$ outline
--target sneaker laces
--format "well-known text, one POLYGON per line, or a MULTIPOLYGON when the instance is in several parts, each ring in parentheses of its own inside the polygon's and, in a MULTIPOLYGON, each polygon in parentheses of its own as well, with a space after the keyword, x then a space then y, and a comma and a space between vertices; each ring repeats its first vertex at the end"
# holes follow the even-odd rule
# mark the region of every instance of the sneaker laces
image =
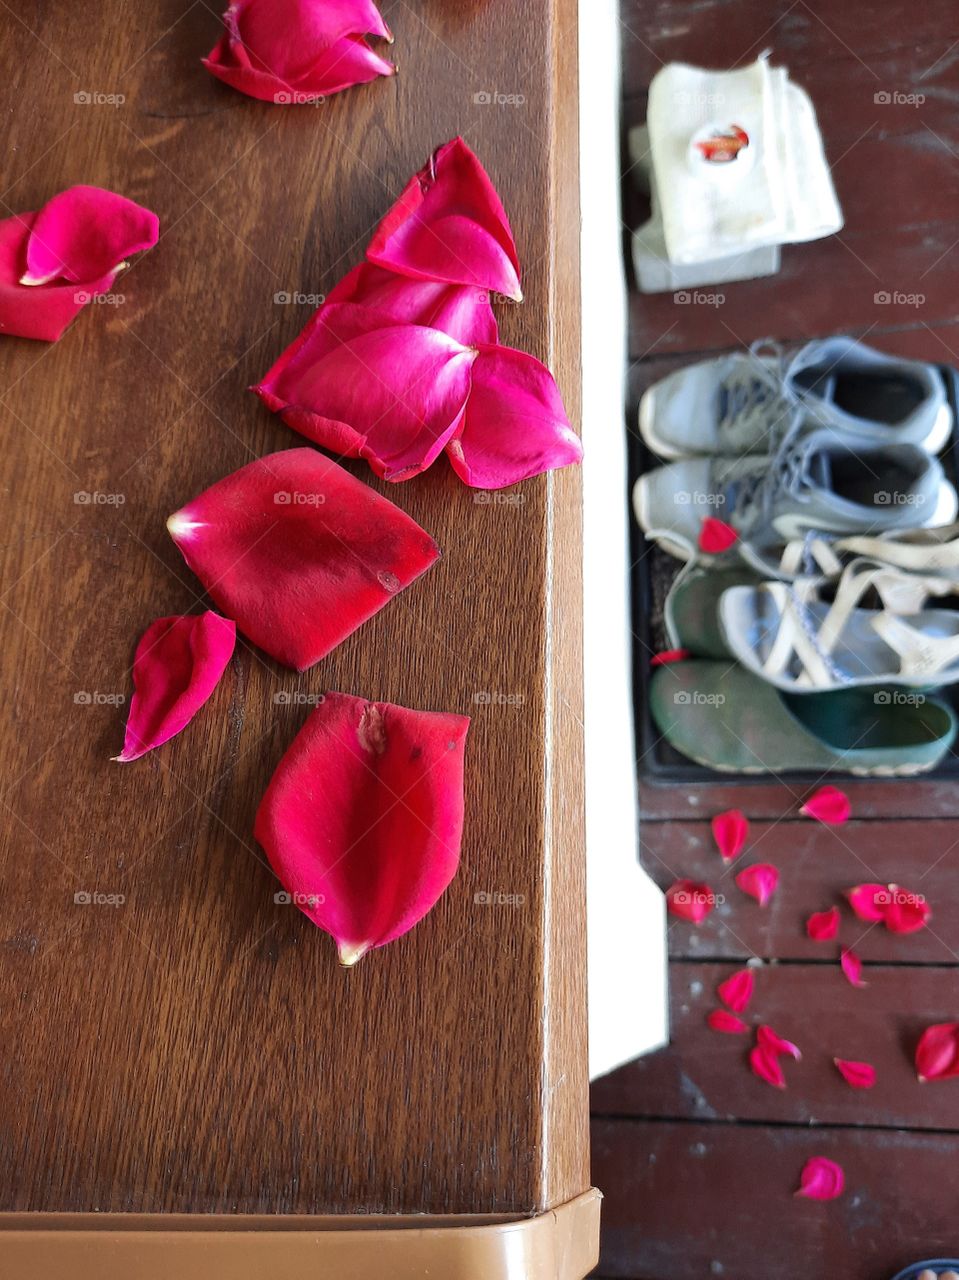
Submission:
POLYGON ((774 455, 742 476, 734 479, 729 486, 734 523, 743 536, 754 528, 764 529, 770 523, 774 501, 785 493, 796 503, 808 503, 812 484, 809 474, 810 449, 803 433, 804 420, 803 413, 796 411, 774 455))
POLYGON ((778 434, 777 427, 795 401, 786 384, 787 365, 780 344, 765 338, 752 343, 747 356, 738 355, 733 357, 720 383, 721 395, 719 425, 722 434, 733 436, 744 433, 754 437, 757 424, 763 426, 774 410, 777 416, 766 429, 771 435, 770 445, 775 448, 778 434), (773 362, 768 358, 771 353, 773 362))

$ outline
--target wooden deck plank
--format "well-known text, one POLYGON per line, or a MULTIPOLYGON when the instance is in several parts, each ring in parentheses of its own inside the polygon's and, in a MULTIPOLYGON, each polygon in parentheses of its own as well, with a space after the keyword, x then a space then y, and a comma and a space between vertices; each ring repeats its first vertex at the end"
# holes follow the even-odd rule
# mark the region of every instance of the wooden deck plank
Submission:
POLYGON ((818 1129, 596 1119, 592 1126, 594 1170, 604 1193, 602 1254, 595 1276, 615 1280, 791 1280, 887 1280, 909 1262, 936 1256, 957 1256, 955 1198, 956 1140, 953 1135, 888 1131, 818 1129), (846 1173, 846 1193, 834 1202, 814 1202, 793 1198, 803 1163, 815 1154, 839 1161, 846 1173))
POLYGON ((741 1016, 753 1026, 764 1022, 801 1047, 803 1061, 786 1063, 787 1090, 778 1090, 754 1077, 746 1061, 754 1037, 720 1034, 707 1027, 706 1015, 721 1004, 714 991, 739 965, 673 963, 670 968, 671 1030, 669 1047, 611 1073, 593 1085, 590 1104, 594 1115, 624 1115, 710 1121, 754 1121, 959 1131, 959 1090, 946 1083, 920 1085, 914 1071, 914 1049, 923 1027, 957 1017, 957 969, 867 965, 864 970, 867 987, 852 988, 834 961, 836 946, 821 944, 831 963, 767 965, 754 969, 755 989, 749 1009, 741 1016), (872 1090, 851 1090, 834 1067, 833 1057, 871 1062, 879 1076, 872 1090))

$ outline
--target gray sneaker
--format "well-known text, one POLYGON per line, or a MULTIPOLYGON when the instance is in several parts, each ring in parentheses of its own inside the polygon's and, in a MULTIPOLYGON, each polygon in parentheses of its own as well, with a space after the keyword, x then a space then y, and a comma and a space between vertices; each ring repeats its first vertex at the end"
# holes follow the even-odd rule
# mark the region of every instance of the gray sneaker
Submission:
POLYGON ((642 397, 639 412, 640 433, 649 448, 662 457, 771 453, 792 425, 798 409, 804 411, 806 419, 866 443, 881 444, 913 443, 935 454, 947 444, 952 428, 952 416, 941 375, 934 365, 886 355, 846 336, 812 341, 787 361, 768 339, 756 343, 745 353, 737 352, 682 368, 650 387, 642 397))
POLYGON ((803 537, 808 530, 848 534, 945 525, 956 519, 959 502, 938 461, 915 444, 855 446, 828 428, 809 428, 800 420, 785 437, 774 457, 692 458, 659 467, 640 477, 633 490, 634 512, 642 529, 673 554, 688 560, 697 546, 703 519, 710 515, 734 527, 742 541, 758 547, 772 547, 803 537))

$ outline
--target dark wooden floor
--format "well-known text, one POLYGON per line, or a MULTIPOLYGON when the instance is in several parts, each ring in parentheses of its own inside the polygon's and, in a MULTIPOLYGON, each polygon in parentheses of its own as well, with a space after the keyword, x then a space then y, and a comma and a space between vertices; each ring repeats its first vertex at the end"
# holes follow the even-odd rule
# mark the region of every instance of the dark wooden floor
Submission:
MULTIPOLYGON (((911 1063, 920 1027, 959 1017, 959 782, 850 783, 855 820, 841 829, 826 828, 796 817, 803 790, 780 783, 676 790, 642 785, 642 860, 661 886, 681 876, 706 879, 728 899, 699 929, 672 921, 670 935, 671 1047, 612 1074, 593 1087, 593 1179, 605 1194, 602 1260, 595 1275, 633 1280, 695 1280, 723 1276, 737 1280, 884 1280, 911 1260, 959 1251, 956 1181, 959 1164, 959 1083, 917 1084, 911 1063), (836 944, 812 944, 803 933, 805 916, 832 903, 844 888, 863 880, 897 881, 926 895, 935 914, 927 932, 898 938, 844 916, 841 940, 862 954, 868 988, 852 989, 839 973, 836 944), (788 1090, 780 1092, 751 1077, 744 1039, 716 1034, 704 1025, 716 984, 748 960, 756 966, 756 993, 747 1018, 767 1022, 803 1047, 804 1059, 787 1067, 788 1090), (781 870, 780 890, 765 912, 739 893, 714 850, 707 819, 735 803, 755 819, 747 861, 773 861, 781 870), (812 1154, 830 1155, 845 1167, 848 1191, 835 1203, 815 1203, 792 1198, 802 1164, 812 1154), (870 1060, 879 1070, 872 1092, 850 1091, 832 1067, 833 1056, 870 1060)), ((784 250, 782 272, 773 279, 727 287, 720 307, 675 304, 671 295, 631 296, 632 393, 685 361, 769 335, 786 342, 849 331, 886 350, 959 365, 959 50, 948 0, 831 3, 827 0, 622 0, 626 127, 645 118, 645 89, 659 65, 672 59, 718 67, 744 64, 767 47, 813 95, 847 225, 837 238, 784 250), (918 104, 876 101, 881 94, 922 95, 918 104)), ((625 998, 643 999, 639 975, 624 981, 625 998)), ((643 217, 640 200, 629 197, 627 221, 643 217)))

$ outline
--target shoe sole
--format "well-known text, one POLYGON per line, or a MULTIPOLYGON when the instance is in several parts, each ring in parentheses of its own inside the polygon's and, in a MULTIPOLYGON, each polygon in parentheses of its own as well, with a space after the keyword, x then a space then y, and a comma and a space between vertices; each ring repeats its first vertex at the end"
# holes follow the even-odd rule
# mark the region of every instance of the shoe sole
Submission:
MULTIPOLYGON (((655 385, 645 390, 639 405, 639 429, 641 437, 649 449, 662 459, 677 460, 687 457, 709 456, 709 451, 700 454, 687 452, 665 441, 655 433, 655 385)), ((953 413, 948 403, 942 403, 927 437, 918 444, 933 456, 939 454, 950 440, 953 430, 953 413)))
MULTIPOLYGON (((853 766, 845 767, 839 762, 828 766, 827 772, 837 771, 859 777, 892 778, 917 776, 935 769, 941 761, 941 758, 928 763, 912 763, 901 765, 878 765, 870 768, 863 766, 853 766)), ((778 772, 762 766, 746 766, 738 767, 717 764, 692 753, 681 752, 686 758, 713 772, 731 775, 779 776, 779 773, 794 772, 787 767, 778 772)))

